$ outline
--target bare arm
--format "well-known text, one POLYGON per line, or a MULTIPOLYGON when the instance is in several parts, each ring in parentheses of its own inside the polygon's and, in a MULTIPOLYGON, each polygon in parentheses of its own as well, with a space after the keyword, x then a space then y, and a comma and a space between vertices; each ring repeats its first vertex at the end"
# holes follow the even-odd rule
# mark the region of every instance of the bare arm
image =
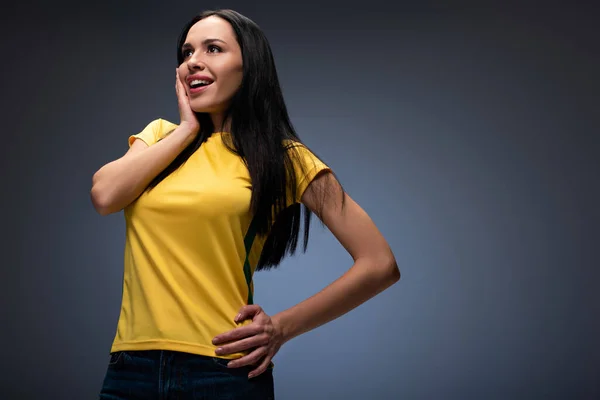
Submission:
POLYGON ((174 160, 177 156, 194 138, 193 132, 183 126, 179 126, 174 132, 150 147, 137 138, 127 153, 120 158, 105 165, 95 173, 92 180, 91 197, 92 203, 99 214, 104 215, 120 211, 136 199, 145 189, 152 180, 174 160))
POLYGON ((400 279, 400 273, 391 250, 386 241, 366 212, 346 194, 342 192, 333 175, 328 172, 316 177, 302 196, 302 202, 319 216, 354 259, 354 265, 338 279, 313 296, 288 309, 270 317, 257 305, 244 305, 235 319, 238 323, 247 319, 252 319, 252 323, 238 327, 214 338, 213 344, 219 346, 215 351, 217 355, 222 355, 249 350, 249 354, 228 363, 230 367, 236 368, 246 365, 259 365, 249 373, 249 377, 254 377, 264 372, 281 345, 293 338, 335 319, 360 305, 395 283, 400 279), (319 199, 324 190, 334 194, 326 197, 324 205, 320 211, 319 199), (345 204, 343 210, 341 206, 341 195, 345 196, 345 204))
POLYGON ((324 324, 348 312, 392 285, 400 279, 400 273, 393 254, 386 241, 365 211, 346 194, 342 194, 331 173, 326 173, 318 177, 309 185, 302 198, 302 202, 317 214, 317 199, 323 191, 333 191, 333 195, 327 197, 320 218, 354 259, 354 265, 338 279, 315 295, 292 307, 273 316, 273 323, 279 326, 284 342, 324 324), (341 195, 345 196, 344 210, 341 206, 341 195))
POLYGON ((199 130, 199 123, 194 113, 191 109, 183 84, 176 71, 176 91, 181 122, 179 126, 169 135, 150 147, 141 140, 137 139, 126 154, 120 158, 105 165, 94 174, 92 182, 91 195, 92 203, 99 214, 104 215, 120 211, 141 195, 151 181, 171 163, 194 139, 197 135, 199 130))

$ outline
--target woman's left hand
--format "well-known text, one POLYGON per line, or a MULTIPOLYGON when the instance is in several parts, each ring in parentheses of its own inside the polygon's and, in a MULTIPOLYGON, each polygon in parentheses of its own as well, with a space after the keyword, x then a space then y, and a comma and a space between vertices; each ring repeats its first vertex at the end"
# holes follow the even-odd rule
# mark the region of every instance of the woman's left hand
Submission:
POLYGON ((283 336, 279 325, 257 305, 249 305, 242 307, 234 322, 238 323, 251 318, 253 323, 239 327, 217 336, 213 340, 213 345, 220 346, 216 350, 216 354, 219 356, 252 350, 248 354, 244 356, 229 362, 228 367, 235 368, 250 365, 259 365, 249 373, 249 378, 253 378, 265 372, 275 354, 277 353, 283 343, 283 336))

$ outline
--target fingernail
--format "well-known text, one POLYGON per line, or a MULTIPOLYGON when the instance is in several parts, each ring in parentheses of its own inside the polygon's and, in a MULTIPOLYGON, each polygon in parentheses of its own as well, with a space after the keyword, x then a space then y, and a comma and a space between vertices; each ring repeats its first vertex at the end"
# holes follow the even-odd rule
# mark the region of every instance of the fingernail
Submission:
POLYGON ((241 313, 237 315, 235 319, 235 322, 239 322, 239 320, 241 317, 241 313))
POLYGON ((216 349, 216 353, 219 354, 224 350, 222 349, 224 348, 220 347, 216 349))

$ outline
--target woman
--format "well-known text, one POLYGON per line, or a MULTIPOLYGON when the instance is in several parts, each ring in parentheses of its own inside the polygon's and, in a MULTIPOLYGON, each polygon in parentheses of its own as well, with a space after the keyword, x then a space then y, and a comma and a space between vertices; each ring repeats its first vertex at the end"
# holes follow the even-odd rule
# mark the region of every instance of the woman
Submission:
POLYGON ((187 24, 178 40, 176 90, 180 114, 179 125, 160 119, 151 122, 142 132, 129 138, 129 149, 124 156, 102 167, 94 176, 90 198, 101 216, 123 210, 127 222, 122 306, 108 369, 100 395, 102 399, 194 398, 273 399, 272 359, 284 342, 339 317, 396 282, 401 276, 390 248, 365 212, 345 193, 330 169, 300 142, 289 120, 268 41, 255 23, 232 10, 221 10, 202 13, 187 24), (304 250, 306 246, 311 213, 315 212, 356 261, 344 275, 316 295, 283 312, 269 317, 253 300, 252 272, 277 266, 285 255, 294 253, 299 237, 301 206, 304 210, 304 250))

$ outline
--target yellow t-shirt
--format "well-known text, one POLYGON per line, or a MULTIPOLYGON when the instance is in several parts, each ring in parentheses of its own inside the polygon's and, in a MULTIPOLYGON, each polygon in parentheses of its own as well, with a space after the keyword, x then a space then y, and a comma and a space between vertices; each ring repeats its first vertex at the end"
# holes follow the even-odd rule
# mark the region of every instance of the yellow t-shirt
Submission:
MULTIPOLYGON (((253 289, 252 277, 265 240, 256 235, 251 225, 252 217, 250 213, 251 183, 249 173, 241 158, 226 148, 222 140, 223 133, 214 133, 184 164, 151 190, 146 192, 124 209, 126 225, 122 303, 116 332, 111 351, 134 350, 170 350, 210 356, 215 356, 212 340, 215 336, 237 327, 234 319, 242 306, 252 303, 253 289)), ((329 168, 301 144, 297 148, 305 166, 305 175, 296 167, 298 185, 296 202, 300 201, 303 192, 316 174, 329 168)), ((129 146, 138 138, 151 146, 178 126, 160 118, 149 123, 142 132, 129 137, 129 146)), ((236 358, 243 354, 234 354, 224 358, 236 358)))

